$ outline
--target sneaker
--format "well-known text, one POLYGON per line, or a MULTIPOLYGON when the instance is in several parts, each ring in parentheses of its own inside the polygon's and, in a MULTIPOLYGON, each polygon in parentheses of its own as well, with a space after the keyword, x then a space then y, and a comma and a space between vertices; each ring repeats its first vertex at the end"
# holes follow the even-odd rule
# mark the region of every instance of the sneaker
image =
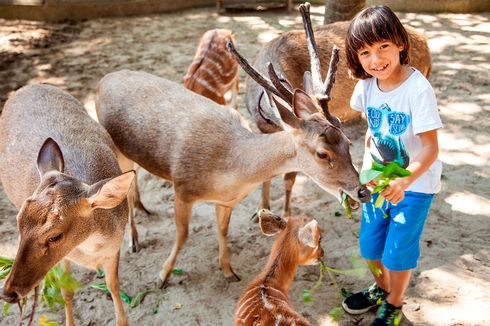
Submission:
POLYGON ((342 303, 344 310, 351 314, 361 314, 366 312, 372 308, 376 306, 381 304, 388 294, 388 293, 379 287, 375 283, 365 290, 351 295, 346 298, 342 303))
POLYGON ((401 308, 396 307, 386 301, 384 301, 377 311, 376 318, 370 326, 398 326, 402 318, 402 313, 401 308))

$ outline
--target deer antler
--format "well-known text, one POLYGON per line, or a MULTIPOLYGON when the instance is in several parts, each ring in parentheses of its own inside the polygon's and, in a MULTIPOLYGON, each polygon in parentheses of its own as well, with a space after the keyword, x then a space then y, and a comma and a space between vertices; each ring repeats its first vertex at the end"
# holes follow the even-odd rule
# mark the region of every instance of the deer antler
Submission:
POLYGON ((281 98, 289 103, 288 98, 282 94, 277 90, 269 79, 265 77, 251 66, 245 58, 240 55, 234 46, 233 42, 227 41, 227 48, 233 55, 239 64, 247 74, 267 91, 281 98))
POLYGON ((320 66, 320 61, 312 27, 310 16, 310 4, 307 2, 298 6, 302 16, 307 40, 307 44, 310 55, 312 89, 314 94, 323 110, 324 114, 329 121, 337 125, 338 121, 329 113, 328 106, 328 102, 331 98, 330 94, 335 82, 335 77, 339 60, 339 50, 337 46, 333 46, 330 63, 325 83, 322 82, 320 66))

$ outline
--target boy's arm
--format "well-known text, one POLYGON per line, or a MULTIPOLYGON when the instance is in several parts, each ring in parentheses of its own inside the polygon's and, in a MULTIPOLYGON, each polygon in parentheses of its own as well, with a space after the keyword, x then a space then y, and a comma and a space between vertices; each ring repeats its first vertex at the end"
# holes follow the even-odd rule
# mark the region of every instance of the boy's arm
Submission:
POLYGON ((426 171, 427 171, 434 161, 437 159, 439 150, 438 143, 437 129, 436 129, 418 134, 421 140, 423 148, 419 154, 410 164, 407 168, 412 174, 406 177, 396 179, 390 182, 389 186, 380 194, 386 199, 392 203, 395 204, 404 199, 404 192, 409 186, 412 183, 426 171))

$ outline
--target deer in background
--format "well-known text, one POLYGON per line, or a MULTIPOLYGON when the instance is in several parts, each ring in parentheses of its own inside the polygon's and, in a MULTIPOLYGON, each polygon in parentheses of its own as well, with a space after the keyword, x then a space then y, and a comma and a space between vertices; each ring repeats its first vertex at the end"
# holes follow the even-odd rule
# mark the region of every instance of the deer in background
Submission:
MULTIPOLYGON (((112 137, 116 145, 125 157, 141 166, 151 173, 173 183, 175 192, 174 213, 177 237, 170 255, 165 262, 160 273, 161 286, 165 285, 175 264, 177 256, 187 239, 193 204, 205 200, 215 204, 218 227, 220 267, 228 281, 240 281, 230 265, 227 244, 228 227, 233 207, 252 192, 257 186, 276 175, 296 171, 304 172, 322 188, 339 199, 343 191, 357 201, 366 202, 370 200, 370 194, 365 186, 360 185, 357 171, 353 165, 349 150, 349 141, 326 110, 322 110, 308 94, 298 89, 292 94, 290 103, 282 103, 272 95, 279 104, 275 106, 274 118, 284 130, 271 134, 254 134, 239 113, 234 110, 223 110, 222 106, 173 82, 147 73, 124 70, 106 75, 98 84, 96 95, 96 111, 99 120, 112 137)), ((251 66, 246 73, 253 73, 251 66)), ((281 93, 272 86, 276 94, 281 93)))
MULTIPOLYGON (((17 221, 20 237, 18 250, 11 271, 5 281, 0 297, 10 303, 17 303, 36 287, 53 266, 65 258, 91 269, 103 267, 108 288, 111 293, 115 308, 117 326, 128 325, 120 295, 118 272, 119 252, 128 218, 128 208, 126 197, 134 177, 134 172, 121 173, 114 151, 114 145, 106 131, 86 113, 81 103, 67 93, 53 86, 39 84, 22 87, 5 104, 0 120, 0 178, 7 196, 19 210, 17 221)), ((66 325, 74 325, 73 310, 73 293, 64 290, 66 325)), ((65 259, 65 270, 70 272, 70 264, 65 259)))
POLYGON ((278 234, 272 248, 270 256, 264 269, 251 283, 243 293, 238 302, 235 317, 235 326, 269 325, 311 325, 306 319, 293 310, 289 302, 288 294, 289 288, 296 274, 297 266, 316 264, 320 261, 324 254, 321 244, 321 231, 316 220, 305 217, 289 217, 287 220, 278 216, 267 210, 261 210, 258 214, 260 227, 263 234, 270 236, 278 234))
MULTIPOLYGON (((227 41, 234 42, 233 33, 227 29, 213 29, 204 33, 201 38, 194 58, 183 80, 184 87, 196 93, 200 94, 222 105, 229 105, 237 110, 237 100, 239 83, 238 72, 238 65, 231 54, 227 51, 226 47, 227 41)), ((136 179, 132 192, 134 207, 140 212, 144 212, 148 215, 152 214, 143 204, 141 201, 136 179)), ((130 252, 135 252, 139 250, 139 246, 138 235, 134 220, 135 219, 131 219, 131 233, 129 247, 130 252)), ((139 171, 139 167, 136 163, 134 166, 128 166, 122 169, 139 171)))
POLYGON ((213 29, 204 33, 200 40, 195 56, 184 78, 184 86, 189 89, 210 99, 221 105, 229 105, 237 110, 237 99, 239 82, 238 75, 238 66, 232 55, 227 51, 226 46, 227 42, 234 42, 233 33, 227 29, 213 29))
MULTIPOLYGON (((343 122, 352 120, 360 116, 359 112, 350 109, 350 98, 357 81, 349 75, 345 53, 345 37, 350 21, 337 22, 319 27, 313 34, 309 14, 310 5, 306 3, 299 6, 303 19, 305 30, 310 30, 311 37, 307 37, 305 32, 301 30, 295 30, 284 33, 263 46, 253 63, 259 72, 264 73, 268 71, 269 63, 272 64, 287 87, 305 89, 303 76, 310 68, 312 74, 317 74, 324 78, 328 72, 326 63, 330 61, 333 46, 340 48, 340 58, 336 80, 336 85, 332 92, 329 107, 331 114, 337 117, 343 122), (311 64, 310 40, 314 40, 316 45, 315 56, 319 59, 314 68, 311 64)), ((259 130, 264 133, 273 133, 282 130, 280 126, 263 118, 257 108, 261 107, 263 111, 271 110, 270 106, 262 95, 263 91, 262 87, 249 77, 246 82, 246 106, 259 130)), ((431 68, 431 57, 426 37, 412 27, 405 25, 409 38, 411 46, 409 53, 411 64, 428 78, 431 68)), ((291 212, 291 194, 296 176, 296 172, 284 175, 285 199, 283 216, 289 216, 291 212)), ((269 208, 270 180, 262 186, 262 200, 259 208, 269 208)))

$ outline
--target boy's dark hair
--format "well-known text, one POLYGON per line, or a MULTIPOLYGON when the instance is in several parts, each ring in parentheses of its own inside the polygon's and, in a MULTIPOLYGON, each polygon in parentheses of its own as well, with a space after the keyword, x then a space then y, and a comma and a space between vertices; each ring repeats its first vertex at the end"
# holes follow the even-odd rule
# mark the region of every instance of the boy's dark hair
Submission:
POLYGON ((394 12, 388 7, 384 5, 367 7, 357 14, 351 22, 349 26, 345 42, 347 62, 352 73, 355 78, 366 79, 372 77, 364 71, 358 57, 358 50, 362 48, 365 44, 371 45, 384 40, 389 40, 398 46, 403 46, 403 50, 400 53, 400 64, 408 64, 409 42, 407 32, 394 12))

